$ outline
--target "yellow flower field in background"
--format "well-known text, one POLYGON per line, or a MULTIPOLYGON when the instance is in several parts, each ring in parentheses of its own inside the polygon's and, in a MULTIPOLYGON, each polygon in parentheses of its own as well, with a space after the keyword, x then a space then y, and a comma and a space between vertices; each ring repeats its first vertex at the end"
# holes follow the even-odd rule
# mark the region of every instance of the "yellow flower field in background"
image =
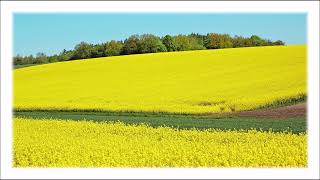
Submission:
POLYGON ((269 104, 277 100, 282 100, 306 94, 306 46, 284 46, 241 48, 161 53, 110 57, 86 60, 80 60, 69 62, 62 62, 23 68, 14 70, 14 109, 19 110, 34 110, 38 109, 53 110, 88 110, 161 112, 188 113, 202 113, 238 111, 252 109, 269 104))
POLYGON ((125 125, 121 123, 96 123, 89 121, 45 120, 36 120, 32 119, 14 118, 14 140, 13 149, 14 159, 13 161, 14 167, 276 167, 307 167, 307 136, 305 133, 301 134, 294 134, 286 132, 277 133, 271 132, 263 132, 252 130, 248 132, 242 131, 234 131, 208 130, 204 131, 192 130, 179 130, 166 127, 153 128, 145 125, 125 125))

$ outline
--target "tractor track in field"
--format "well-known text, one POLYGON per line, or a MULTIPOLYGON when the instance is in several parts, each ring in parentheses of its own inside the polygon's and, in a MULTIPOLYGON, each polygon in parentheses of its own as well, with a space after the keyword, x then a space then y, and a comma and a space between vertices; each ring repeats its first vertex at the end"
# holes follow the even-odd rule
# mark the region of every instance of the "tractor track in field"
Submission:
POLYGON ((262 109, 258 110, 246 111, 234 113, 235 116, 242 117, 247 117, 266 118, 282 118, 301 117, 306 117, 307 108, 307 104, 305 103, 301 103, 297 104, 288 106, 274 108, 262 109))

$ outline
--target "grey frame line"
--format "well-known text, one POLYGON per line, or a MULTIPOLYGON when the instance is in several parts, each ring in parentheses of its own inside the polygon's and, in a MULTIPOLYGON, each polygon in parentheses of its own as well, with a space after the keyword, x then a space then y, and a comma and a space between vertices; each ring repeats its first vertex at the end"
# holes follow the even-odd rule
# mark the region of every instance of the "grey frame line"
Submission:
MULTIPOLYGON (((1 100, 2 92, 2 88, 1 90, 2 82, 0 78, 0 109, 3 105, 1 100)), ((1 12, 1 1, 26 1, 24 0, 0 0, 0 14, 1 12)), ((318 1, 320 0, 281 0, 284 1, 318 1)), ((0 20, 0 40, 1 38, 1 18, 0 20)), ((320 10, 319 12, 320 7, 318 7, 318 16, 320 19, 320 10)), ((0 167, 0 177, 2 180, 2 172, 0 167)), ((258 0, 261 1, 278 1, 276 0, 258 0)), ((2 61, 0 56, 0 67, 2 66, 2 61)), ((1 142, 1 127, 0 129, 0 144, 1 142)), ((0 54, 1 56, 1 49, 2 51, 1 44, 0 45, 0 54)), ((1 147, 0 149, 0 161, 1 159, 1 147)), ((41 0, 44 1, 54 1, 52 0, 41 0)), ((318 74, 320 78, 320 70, 318 73, 318 74)), ((193 0, 184 0, 187 1, 195 1, 193 0)), ((212 1, 210 0, 201 0, 204 1, 212 1)), ((225 1, 233 1, 231 0, 222 0, 225 1)), ((241 0, 232 0, 235 1, 243 1, 241 0)), ((65 1, 63 0, 55 0, 58 1, 65 1)), ((147 0, 139 0, 142 1, 149 1, 147 0)), ((256 1, 254 0, 246 0, 249 1, 256 1)), ((320 132, 318 132, 318 137, 320 134, 320 132)), ((319 155, 319 161, 317 162, 320 162, 320 157, 319 155)), ((42 1, 40 0, 33 0, 36 1, 42 1)), ((98 1, 104 1, 102 0, 95 0, 98 1)), ((135 1, 133 0, 126 0, 129 1, 135 1)), ((165 1, 171 1, 169 0, 162 0, 165 1)), ((175 0, 178 1, 184 1, 182 0, 175 0)), ((0 69, 0 75, 1 73, 1 67, 0 69)), ((319 171, 319 176, 317 177, 320 177, 320 173, 319 171)), ((72 1, 77 1, 75 0, 69 0, 72 1)), ((79 0, 82 1, 87 1, 85 0, 79 0)), ((123 0, 117 0, 120 1, 125 1, 123 0)), ((320 43, 320 38, 318 40, 320 43)), ((320 55, 320 50, 319 52, 319 57, 320 55)), ((319 98, 319 103, 320 101, 320 96, 319 98)), ((153 1, 157 1, 159 0, 155 0, 153 1)), ((0 114, 1 116, 1 112, 0 110, 0 114)), ((320 126, 319 124, 319 128, 320 130, 320 126)), ((320 30, 320 25, 319 28, 320 30)), ((320 107, 320 102, 319 105, 320 107)), ((1 118, 0 121, 1 123, 1 118)), ((318 113, 320 113, 319 111, 318 113)), ((320 155, 320 152, 319 153, 320 155)))

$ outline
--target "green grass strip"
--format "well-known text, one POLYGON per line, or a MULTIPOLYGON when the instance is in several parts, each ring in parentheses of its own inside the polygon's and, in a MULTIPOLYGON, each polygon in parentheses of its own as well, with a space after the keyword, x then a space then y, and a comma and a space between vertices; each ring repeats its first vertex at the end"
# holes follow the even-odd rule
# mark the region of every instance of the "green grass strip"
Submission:
POLYGON ((182 129, 190 129, 194 128, 199 129, 207 129, 211 128, 222 129, 233 129, 240 130, 238 129, 248 130, 253 128, 258 129, 264 131, 268 131, 270 128, 274 131, 291 131, 294 133, 306 132, 306 117, 286 118, 287 119, 279 118, 274 118, 270 119, 264 118, 231 117, 198 116, 192 115, 155 115, 144 113, 134 113, 132 114, 128 113, 96 112, 72 112, 50 111, 34 111, 32 112, 14 112, 14 117, 23 117, 27 118, 40 119, 44 118, 49 119, 61 119, 84 120, 90 120, 98 122, 109 121, 120 121, 126 124, 137 124, 142 123, 147 124, 153 127, 166 126, 182 129))

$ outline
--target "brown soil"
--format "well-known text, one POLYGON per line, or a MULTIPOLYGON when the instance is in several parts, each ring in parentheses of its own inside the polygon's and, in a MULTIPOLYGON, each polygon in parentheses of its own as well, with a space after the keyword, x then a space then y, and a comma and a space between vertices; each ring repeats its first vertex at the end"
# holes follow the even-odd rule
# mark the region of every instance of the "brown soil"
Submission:
POLYGON ((236 116, 243 117, 249 117, 268 118, 281 118, 300 117, 306 117, 307 106, 306 103, 301 103, 299 104, 276 108, 272 108, 260 110, 246 111, 235 113, 236 116))

